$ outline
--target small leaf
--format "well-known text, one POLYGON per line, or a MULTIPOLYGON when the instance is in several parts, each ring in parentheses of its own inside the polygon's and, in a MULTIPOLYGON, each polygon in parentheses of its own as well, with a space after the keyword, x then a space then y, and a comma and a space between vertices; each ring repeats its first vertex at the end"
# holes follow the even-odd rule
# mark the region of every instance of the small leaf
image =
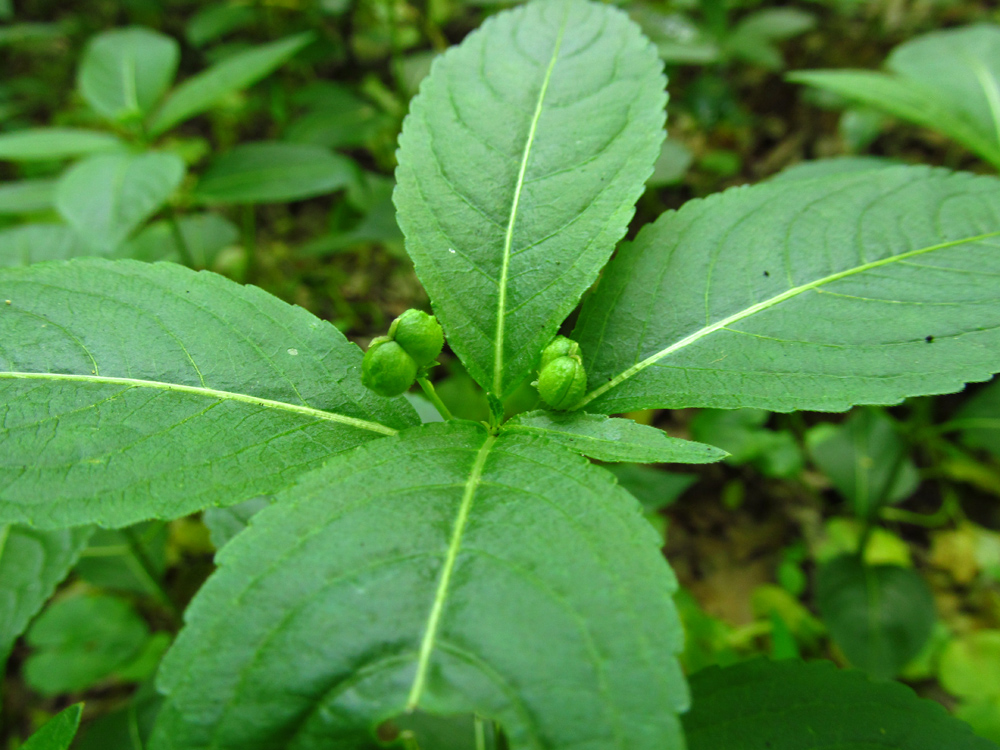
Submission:
POLYGON ((26 265, 51 260, 64 260, 93 254, 89 247, 84 243, 69 226, 58 224, 25 224, 0 231, 0 267, 26 265))
POLYGON ((98 588, 147 594, 160 599, 162 595, 159 583, 166 569, 166 556, 169 530, 164 522, 150 521, 122 529, 98 529, 92 536, 88 547, 83 551, 75 569, 76 575, 98 588))
POLYGON ((266 203, 296 201, 329 193, 347 187, 358 173, 358 168, 350 159, 320 146, 274 142, 240 144, 217 159, 210 165, 195 189, 193 198, 206 203, 266 203))
POLYGON ((264 78, 283 64, 314 39, 314 35, 309 31, 235 54, 205 71, 190 78, 175 89, 152 116, 147 126, 152 135, 160 135, 186 120, 209 109, 228 94, 245 88, 264 78))
POLYGON ((995 456, 1000 457, 1000 379, 995 379, 992 383, 986 386, 964 404, 955 416, 955 422, 962 430, 961 435, 963 443, 971 447, 990 451, 995 456))
POLYGON ((56 194, 56 207, 63 217, 95 252, 104 254, 113 252, 146 220, 164 205, 183 180, 186 167, 180 157, 170 153, 149 152, 141 154, 121 154, 94 156, 74 166, 63 175, 58 184, 56 194))
POLYGON ((413 102, 401 134, 395 200, 407 248, 451 345, 475 380, 502 399, 524 380, 558 327, 594 280, 626 229, 662 142, 665 98, 662 66, 653 47, 625 15, 610 6, 576 0, 543 0, 494 16, 437 60, 413 102))
POLYGON ((546 411, 536 411, 516 416, 504 425, 503 431, 536 435, 564 446, 575 452, 603 461, 641 463, 711 463, 725 458, 726 452, 712 446, 672 437, 657 428, 639 424, 631 420, 581 413, 563 414, 546 411))
MULTIPOLYGON (((223 250, 236 244, 239 239, 239 231, 233 223, 219 214, 206 212, 178 217, 177 224, 194 268, 207 268, 212 266, 223 250)), ((151 223, 118 249, 117 256, 150 262, 163 260, 181 263, 186 257, 178 245, 175 233, 168 220, 151 223)))
POLYGON ((280 489, 333 454, 417 423, 417 417, 404 399, 388 400, 369 394, 360 383, 361 351, 332 326, 253 287, 243 287, 209 272, 196 273, 178 265, 85 259, 0 270, 0 396, 4 417, 0 438, 0 522, 30 522, 45 528, 90 523, 120 527, 153 517, 174 518, 216 504, 231 504, 280 489))
POLYGON ((896 422, 882 410, 862 409, 854 412, 841 426, 823 425, 812 429, 806 439, 812 459, 831 481, 836 489, 848 499, 856 515, 866 519, 874 519, 883 505, 904 500, 915 491, 919 483, 919 471, 908 454, 908 446, 901 437, 896 422))
POLYGON ((112 134, 81 129, 65 128, 34 128, 0 134, 0 159, 18 162, 43 161, 76 158, 122 147, 122 142, 112 134))
POLYGON ((931 634, 936 617, 933 598, 925 582, 914 570, 890 565, 868 566, 859 561, 856 555, 845 555, 823 564, 818 571, 816 600, 823 620, 834 640, 852 664, 864 670, 877 679, 891 679, 919 652, 931 634))
POLYGON ((677 501, 684 492, 698 481, 698 475, 675 473, 636 464, 615 464, 605 468, 615 475, 620 485, 640 502, 647 513, 659 511, 677 501))
POLYGON ((197 11, 186 24, 185 35, 189 43, 195 47, 202 47, 236 30, 250 25, 258 19, 258 8, 237 4, 218 3, 205 6, 197 11))
POLYGON ((0 185, 0 214, 21 214, 38 213, 50 210, 53 206, 57 181, 48 179, 28 179, 0 185))
POLYGON ((977 700, 985 698, 1000 698, 1000 630, 979 630, 953 640, 946 647, 940 657, 939 674, 941 685, 950 693, 966 700, 977 700))
POLYGON ((604 470, 541 438, 510 433, 492 437, 476 424, 451 422, 427 425, 335 458, 279 497, 216 557, 220 567, 188 608, 186 626, 160 668, 159 687, 168 696, 150 744, 151 750, 238 747, 242 750, 372 748, 375 725, 415 708, 438 716, 474 713, 501 722, 513 748, 619 747, 634 750, 679 750, 683 745, 676 713, 687 705, 682 675, 674 658, 684 639, 670 596, 675 582, 637 505, 604 470))
POLYGON ((903 162, 880 157, 866 156, 847 156, 800 162, 787 168, 770 178, 771 182, 794 180, 813 179, 821 177, 890 168, 904 166, 903 162))
POLYGON ((41 531, 24 526, 4 525, 0 527, 0 668, 5 661, 17 637, 25 630, 31 619, 41 608, 67 574, 86 545, 91 533, 91 527, 50 531, 41 531))
POLYGON ((142 27, 133 27, 107 31, 96 36, 88 43, 82 58, 78 75, 78 87, 82 96, 98 114, 111 121, 122 121, 140 118, 154 106, 170 85, 176 73, 180 54, 179 44, 170 37, 142 27))
POLYGON ((69 750, 78 728, 82 713, 83 703, 78 703, 65 709, 50 720, 21 746, 21 750, 69 750))
POLYGON ((207 508, 203 515, 203 521, 209 530, 212 543, 217 550, 221 549, 248 526, 251 518, 259 512, 273 503, 275 498, 268 496, 262 496, 247 500, 232 506, 207 508))
POLYGON ((949 715, 941 704, 920 698, 907 686, 893 682, 875 683, 858 671, 840 671, 831 662, 769 661, 758 659, 722 668, 713 666, 696 673, 691 680, 693 708, 683 719, 689 750, 803 750, 807 747, 850 750, 995 750, 994 744, 975 736, 967 725, 949 715))
POLYGON ((764 427, 771 415, 764 410, 754 409, 721 410, 703 409, 695 416, 690 425, 692 436, 697 440, 717 446, 729 452, 727 462, 734 465, 751 464, 766 476, 773 477, 789 478, 798 476, 804 467, 804 455, 793 432, 786 430, 772 430, 764 427))
POLYGON ((643 229, 634 242, 623 245, 583 307, 573 336, 581 345, 591 390, 575 407, 610 414, 645 408, 754 407, 778 411, 796 410, 841 411, 855 404, 894 404, 910 396, 957 391, 968 381, 985 380, 1000 368, 1000 303, 993 274, 1000 274, 1000 180, 921 167, 899 167, 805 180, 779 181, 732 189, 704 200, 692 200, 643 229))

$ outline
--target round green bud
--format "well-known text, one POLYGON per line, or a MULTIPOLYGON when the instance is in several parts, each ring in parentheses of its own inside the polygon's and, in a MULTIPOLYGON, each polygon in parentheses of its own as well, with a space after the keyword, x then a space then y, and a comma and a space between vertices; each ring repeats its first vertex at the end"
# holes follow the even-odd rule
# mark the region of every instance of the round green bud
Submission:
POLYGON ((443 331, 435 317, 417 309, 409 309, 394 320, 389 329, 388 336, 399 344, 416 362, 418 366, 423 367, 435 361, 442 351, 444 340, 443 331))
POLYGON ((539 374, 537 386, 540 397, 550 407, 557 410, 564 410, 573 406, 585 393, 587 381, 585 370, 581 360, 578 356, 562 356, 551 360, 542 369, 539 374))
POLYGON ((365 354, 362 365, 362 382, 367 388, 384 397, 392 397, 400 395, 410 388, 417 376, 417 363, 398 343, 385 336, 374 339, 365 354))
POLYGON ((566 356, 580 356, 581 351, 579 345, 573 340, 561 335, 557 335, 543 351, 541 357, 539 369, 544 369, 550 362, 559 357, 566 356))

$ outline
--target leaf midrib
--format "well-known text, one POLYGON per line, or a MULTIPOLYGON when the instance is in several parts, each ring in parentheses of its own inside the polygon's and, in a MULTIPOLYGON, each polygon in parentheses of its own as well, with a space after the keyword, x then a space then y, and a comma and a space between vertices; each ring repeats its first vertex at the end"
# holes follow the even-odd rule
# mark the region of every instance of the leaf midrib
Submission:
POLYGON ((47 380, 105 385, 119 385, 129 387, 146 388, 183 393, 219 400, 235 401, 299 414, 322 420, 335 422, 389 436, 395 435, 398 431, 379 423, 300 405, 258 397, 246 394, 201 387, 158 381, 96 375, 22 372, 0 372, 0 379, 39 380, 47 380))
POLYGON ((559 54, 569 15, 568 8, 564 13, 557 35, 552 54, 540 88, 524 149, 512 201, 505 235, 500 278, 498 284, 497 324, 494 345, 494 366, 493 391, 497 396, 502 395, 503 377, 503 358, 505 327, 506 301, 513 233, 517 218, 526 172, 548 88, 559 54))
POLYGON ((697 342, 718 331, 804 293, 836 281, 927 253, 958 246, 1000 236, 1000 231, 996 231, 908 251, 847 269, 790 289, 702 328, 626 369, 601 386, 586 394, 571 410, 579 410, 602 395, 666 357, 697 342))

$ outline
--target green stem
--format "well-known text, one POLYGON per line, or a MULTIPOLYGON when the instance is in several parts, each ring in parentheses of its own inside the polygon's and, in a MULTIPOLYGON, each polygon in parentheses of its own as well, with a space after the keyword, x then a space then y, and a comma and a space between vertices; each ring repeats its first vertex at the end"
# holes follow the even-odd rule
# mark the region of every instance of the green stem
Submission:
POLYGON ((166 217, 169 225, 182 262, 187 266, 191 268, 195 268, 195 263, 193 255, 180 227, 176 214, 172 206, 168 206, 165 211, 166 217))
POLYGON ((475 716, 475 736, 476 750, 486 750, 486 737, 485 724, 482 718, 477 713, 475 716))
POLYGON ((170 614, 176 625, 180 619, 180 613, 177 608, 160 582, 154 566, 146 555, 142 545, 142 541, 136 533, 134 528, 125 528, 120 531, 128 541, 131 554, 140 567, 135 572, 144 578, 149 586, 154 597, 170 614))
POLYGON ((421 377, 416 380, 426 396, 431 402, 445 421, 451 421, 453 417, 450 411, 437 394, 433 386, 426 377, 421 377))

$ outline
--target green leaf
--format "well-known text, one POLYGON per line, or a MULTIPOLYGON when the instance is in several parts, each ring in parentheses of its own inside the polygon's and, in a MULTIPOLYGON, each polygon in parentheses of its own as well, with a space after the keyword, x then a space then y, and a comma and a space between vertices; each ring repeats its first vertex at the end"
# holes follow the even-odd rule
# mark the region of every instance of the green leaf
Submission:
POLYGON ((28 179, 0 185, 0 214, 19 214, 38 213, 50 210, 53 206, 57 181, 48 179, 28 179))
POLYGON ((988 450, 994 455, 1000 457, 1000 379, 996 379, 968 400, 955 415, 955 424, 961 428, 962 442, 971 447, 988 450))
POLYGON ((651 187, 659 187, 679 183, 687 172, 694 158, 694 154, 688 146, 679 140, 667 138, 663 143, 660 155, 654 165, 653 174, 647 179, 647 185, 651 187))
POLYGON ((925 582, 914 570, 891 565, 866 566, 854 555, 845 555, 824 563, 818 570, 816 602, 823 620, 834 640, 851 663, 878 679, 891 679, 919 652, 931 634, 936 617, 933 598, 925 582))
POLYGON ((116 710, 102 715, 87 726, 72 750, 142 750, 146 745, 162 701, 151 682, 147 682, 139 687, 127 704, 116 710))
POLYGON ((514 417, 504 425, 504 431, 539 436, 564 446, 575 452, 603 461, 642 463, 712 463, 725 457, 726 452, 712 446, 672 437, 659 429, 637 423, 631 420, 581 413, 570 414, 545 411, 535 411, 514 417))
POLYGON ((222 277, 169 264, 83 259, 0 271, 1 296, 11 304, 0 304, 0 401, 5 413, 0 438, 0 522, 30 522, 45 528, 87 523, 121 527, 151 517, 175 518, 211 505, 231 504, 285 487, 302 471, 320 465, 329 455, 418 422, 405 399, 384 400, 368 392, 360 383, 361 352, 334 327, 253 287, 242 287, 222 277))
MULTIPOLYGON (((239 231, 233 223, 219 214, 207 212, 179 217, 176 222, 194 267, 207 268, 212 266, 222 251, 238 243, 239 231)), ((178 245, 175 233, 168 219, 151 223, 118 249, 118 256, 151 262, 161 260, 181 262, 185 257, 178 245)))
POLYGON ((648 513, 656 512, 674 503, 684 492, 698 481, 698 475, 675 473, 636 464, 618 464, 605 467, 618 478, 619 484, 637 499, 648 513))
POLYGON ((111 121, 122 121, 140 118, 150 111, 168 89, 176 74, 180 53, 179 44, 170 37, 142 27, 133 27, 107 31, 96 36, 88 44, 83 55, 78 74, 78 87, 81 95, 98 114, 111 121))
POLYGON ((282 495, 218 555, 219 568, 188 609, 186 626, 161 668, 158 685, 168 696, 150 746, 154 750, 238 747, 244 750, 285 747, 307 750, 370 747, 374 725, 414 708, 441 715, 475 713, 501 722, 513 748, 626 747, 632 750, 677 750, 683 746, 676 713, 687 705, 683 679, 673 657, 684 639, 670 595, 675 581, 658 548, 660 542, 631 499, 604 470, 541 438, 508 433, 493 438, 476 424, 429 424, 335 458, 282 495))
POLYGON ((975 737, 968 726, 951 716, 939 703, 919 698, 908 686, 893 682, 875 683, 858 671, 840 671, 831 662, 769 661, 758 659, 723 668, 711 667, 696 673, 690 681, 694 707, 683 719, 689 750, 803 750, 808 747, 853 750, 996 750, 991 742, 975 737))
POLYGON ((611 414, 644 408, 705 406, 720 408, 755 407, 778 411, 796 410, 841 411, 856 403, 895 404, 909 396, 957 391, 966 381, 985 380, 1000 367, 1000 303, 993 274, 1000 273, 1000 180, 920 167, 900 167, 806 180, 781 181, 733 189, 667 213, 621 248, 583 308, 573 337, 581 344, 591 390, 575 407, 611 414))
POLYGON ((80 256, 93 255, 92 251, 85 245, 70 227, 60 224, 25 224, 0 231, 0 267, 26 265, 51 260, 66 260, 80 256))
POLYGON ((1000 698, 1000 630, 978 630, 951 641, 940 656, 939 676, 942 686, 950 693, 961 698, 972 700, 987 698, 1000 698))
POLYGON ((207 70, 188 79, 173 91, 149 120, 148 129, 152 135, 160 135, 184 121, 211 108, 221 99, 234 92, 245 88, 264 78, 283 64, 314 39, 312 32, 306 32, 253 48, 229 57, 207 70))
POLYGON ((0 529, 0 668, 5 662, 16 639, 25 629, 33 616, 38 612, 70 570, 90 537, 91 528, 44 531, 16 525, 2 525, 0 529))
POLYGON ((903 166, 903 162, 880 157, 866 156, 847 156, 800 162, 787 168, 770 178, 770 182, 793 180, 811 179, 854 172, 865 172, 878 169, 885 169, 903 166))
POLYGON ((203 522, 209 530, 211 541, 217 550, 223 547, 247 527, 252 517, 274 502, 274 498, 269 496, 263 496, 247 500, 232 506, 207 508, 203 515, 203 522))
POLYGON ((887 60, 890 75, 863 71, 804 71, 790 75, 791 80, 831 91, 914 123, 945 133, 995 166, 1000 168, 1000 27, 982 24, 956 29, 934 32, 913 39, 895 49, 887 60))
POLYGON ((33 128, 7 133, 0 135, 0 159, 18 162, 43 161, 76 158, 119 148, 124 144, 112 134, 73 128, 33 128))
POLYGON ((866 519, 874 519, 883 505, 904 500, 915 491, 919 483, 919 471, 909 455, 909 447, 900 435, 897 423, 882 410, 863 409, 855 412, 840 426, 822 425, 812 429, 807 436, 807 444, 812 459, 831 481, 836 489, 849 500, 856 515, 866 519))
POLYGON ((511 393, 537 364, 540 352, 595 278, 625 230, 658 154, 663 135, 665 94, 661 65, 652 46, 623 13, 609 6, 575 0, 544 0, 494 16, 437 60, 412 105, 401 134, 395 200, 409 252, 453 349, 479 384, 501 398, 511 393))
POLYGON ((56 208, 63 217, 96 253, 112 253, 145 221, 164 205, 183 180, 185 169, 184 161, 172 153, 150 152, 141 154, 118 154, 93 156, 71 168, 60 178, 56 191, 56 208))
POLYGON ((79 703, 65 709, 50 720, 21 746, 21 750, 68 750, 76 734, 81 719, 83 704, 79 703))
POLYGON ((80 578, 99 588, 141 593, 159 598, 163 597, 159 583, 166 569, 166 556, 169 531, 165 522, 152 521, 121 529, 98 529, 91 538, 89 546, 83 551, 74 571, 80 578))
POLYGON ((300 200, 326 194, 348 186, 359 171, 352 160, 320 146, 274 142, 240 144, 217 159, 211 164, 196 187, 193 197, 202 202, 227 204, 238 203, 268 203, 300 200))
POLYGON ((47 696, 86 689, 109 677, 136 657, 150 639, 150 629, 125 599, 103 595, 82 595, 56 601, 34 622, 27 635, 27 642, 35 650, 24 664, 24 679, 33 689, 47 696))
POLYGON ((219 39, 233 31, 253 24, 258 18, 258 8, 235 4, 218 3, 204 6, 193 15, 187 23, 185 29, 185 35, 189 43, 195 47, 201 47, 219 39))
POLYGON ((804 458, 795 435, 790 430, 772 430, 764 427, 771 415, 764 410, 754 409, 720 410, 704 409, 697 414, 690 424, 692 435, 695 439, 718 446, 731 454, 725 459, 732 465, 750 464, 767 476, 788 478, 798 476, 804 467, 804 458))

